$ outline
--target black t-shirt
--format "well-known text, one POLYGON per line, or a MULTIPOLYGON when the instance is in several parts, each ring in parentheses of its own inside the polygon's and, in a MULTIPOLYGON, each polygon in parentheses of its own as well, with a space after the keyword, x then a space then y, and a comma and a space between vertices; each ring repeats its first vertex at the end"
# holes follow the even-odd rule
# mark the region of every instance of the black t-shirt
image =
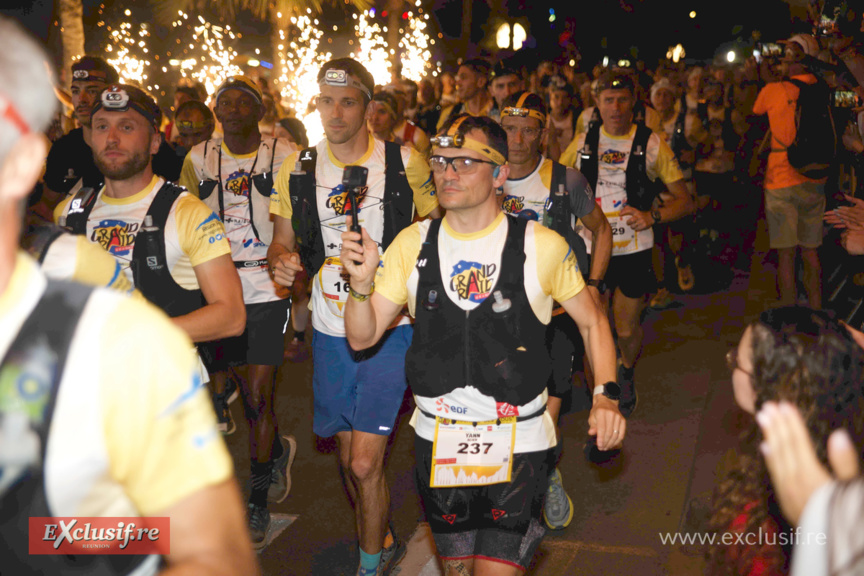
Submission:
MULTIPOLYGON (((83 138, 83 128, 77 128, 57 140, 50 149, 46 163, 44 182, 49 189, 64 195, 68 194, 79 180, 83 178, 83 187, 101 188, 105 180, 95 164, 92 151, 83 138)), ((173 182, 178 182, 184 157, 178 156, 173 147, 163 140, 157 154, 153 156, 153 169, 155 174, 173 182)))

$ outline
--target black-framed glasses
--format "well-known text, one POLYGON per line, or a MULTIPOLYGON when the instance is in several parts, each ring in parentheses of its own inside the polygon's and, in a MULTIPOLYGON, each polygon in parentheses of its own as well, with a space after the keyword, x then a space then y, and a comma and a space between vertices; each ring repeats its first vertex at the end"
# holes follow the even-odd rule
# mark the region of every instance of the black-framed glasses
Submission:
POLYGON ((470 174, 476 171, 480 164, 488 164, 494 166, 498 165, 491 161, 462 156, 450 157, 436 155, 429 158, 429 164, 432 171, 438 174, 444 173, 450 164, 457 174, 470 174))
POLYGON ((753 374, 748 371, 743 369, 738 362, 738 347, 733 347, 727 352, 726 357, 726 363, 730 373, 734 373, 736 369, 740 370, 744 373, 752 378, 753 374))

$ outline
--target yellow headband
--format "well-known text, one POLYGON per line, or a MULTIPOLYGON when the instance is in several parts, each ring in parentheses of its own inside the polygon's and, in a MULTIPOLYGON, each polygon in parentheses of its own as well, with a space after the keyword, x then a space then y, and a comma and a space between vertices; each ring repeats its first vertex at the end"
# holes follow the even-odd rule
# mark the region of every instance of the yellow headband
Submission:
POLYGON ((526 99, 532 93, 526 92, 520 97, 515 106, 511 107, 506 107, 501 111, 501 116, 526 117, 535 118, 545 125, 546 121, 546 116, 539 111, 523 107, 526 99))
POLYGON ((465 148, 479 153, 491 161, 498 165, 503 165, 507 162, 503 155, 486 144, 484 144, 475 139, 467 138, 463 135, 458 134, 458 127, 469 117, 466 116, 455 121, 448 131, 446 135, 440 135, 431 139, 431 143, 435 146, 442 148, 465 148))

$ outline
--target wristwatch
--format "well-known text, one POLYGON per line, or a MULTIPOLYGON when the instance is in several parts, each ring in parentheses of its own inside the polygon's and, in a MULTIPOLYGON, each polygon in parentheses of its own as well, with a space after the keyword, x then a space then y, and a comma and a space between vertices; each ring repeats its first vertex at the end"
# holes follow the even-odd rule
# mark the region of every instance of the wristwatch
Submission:
POLYGON ((601 293, 605 293, 607 290, 607 285, 603 279, 589 279, 586 281, 586 285, 594 287, 601 293))
POLYGON ((620 400, 621 388, 615 381, 609 381, 602 385, 599 385, 594 388, 594 396, 601 394, 611 400, 616 401, 620 400))
POLYGON ((654 220, 654 224, 655 224, 659 223, 662 219, 661 212, 660 214, 659 208, 652 208, 650 212, 650 214, 654 220))

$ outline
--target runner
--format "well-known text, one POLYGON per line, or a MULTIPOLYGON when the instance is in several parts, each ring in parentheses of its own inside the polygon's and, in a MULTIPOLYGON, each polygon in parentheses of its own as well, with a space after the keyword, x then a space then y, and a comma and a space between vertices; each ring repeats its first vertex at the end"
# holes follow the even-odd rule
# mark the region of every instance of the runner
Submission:
POLYGON ((240 277, 247 320, 242 335, 214 343, 205 350, 205 360, 214 376, 214 402, 223 432, 229 434, 234 430, 229 404, 235 388, 226 386, 228 375, 239 386, 250 430, 251 486, 248 509, 250 535, 256 549, 264 546, 270 523, 269 502, 283 502, 291 488, 290 469, 296 454, 296 442, 293 436, 280 434, 274 408, 276 369, 283 363, 284 335, 288 324, 291 301, 288 290, 274 283, 269 273, 267 251, 273 236, 273 224, 268 213, 274 174, 279 170, 285 157, 297 149, 286 140, 261 137, 258 124, 263 115, 262 93, 255 83, 242 75, 227 78, 215 93, 215 113, 223 128, 224 139, 212 139, 195 146, 186 157, 181 183, 200 198, 225 224, 226 234, 231 246, 231 257, 240 277), (234 369, 248 364, 247 378, 240 378, 234 369))
POLYGON ((320 87, 318 106, 326 136, 317 146, 289 156, 278 176, 271 206, 276 226, 269 256, 276 282, 289 287, 303 268, 312 276, 314 432, 321 437, 336 436, 346 489, 355 505, 360 549, 359 575, 387 574, 404 550, 391 525, 388 533, 389 493, 383 470, 385 449, 406 390, 404 359, 413 332, 408 318, 403 316, 395 321, 380 345, 355 353, 349 348, 345 335, 343 314, 349 291, 340 259, 341 237, 350 208, 350 197, 343 183, 344 168, 350 164, 368 168, 368 176, 357 192, 357 213, 382 250, 413 220, 415 205, 418 216, 437 216, 438 208, 428 164, 418 152, 373 138, 366 128, 365 115, 374 93, 374 81, 370 73, 354 59, 334 59, 323 66, 317 76, 320 87))
POLYGON ((417 223, 401 233, 387 250, 382 267, 377 245, 365 227, 361 233, 344 231, 341 258, 351 276, 345 322, 350 345, 360 351, 376 344, 407 303, 417 328, 405 362, 417 406, 414 416, 417 484, 446 575, 494 574, 515 575, 525 571, 545 532, 540 513, 548 482, 548 463, 555 440, 554 424, 546 409, 546 385, 551 366, 544 338, 555 298, 578 324, 601 386, 595 387, 596 400, 588 422, 602 449, 621 446, 627 426, 617 407, 613 346, 609 325, 594 298, 589 295, 567 243, 552 231, 524 219, 506 218, 495 193, 508 177, 506 133, 491 118, 456 117, 435 140, 431 161, 441 205, 448 210, 443 219, 417 223))

